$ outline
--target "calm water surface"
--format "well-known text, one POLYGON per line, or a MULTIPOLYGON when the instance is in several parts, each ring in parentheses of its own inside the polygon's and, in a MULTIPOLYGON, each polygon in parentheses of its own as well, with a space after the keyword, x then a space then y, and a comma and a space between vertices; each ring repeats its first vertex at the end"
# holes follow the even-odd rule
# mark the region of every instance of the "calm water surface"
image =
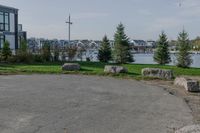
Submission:
MULTIPOLYGON (((134 56, 135 60, 134 64, 156 64, 153 59, 153 54, 135 54, 134 56)), ((193 67, 200 68, 200 54, 194 54, 196 55, 192 55, 193 63, 191 67, 193 67)), ((171 65, 176 65, 176 59, 175 55, 171 55, 172 63, 168 64, 171 65)))

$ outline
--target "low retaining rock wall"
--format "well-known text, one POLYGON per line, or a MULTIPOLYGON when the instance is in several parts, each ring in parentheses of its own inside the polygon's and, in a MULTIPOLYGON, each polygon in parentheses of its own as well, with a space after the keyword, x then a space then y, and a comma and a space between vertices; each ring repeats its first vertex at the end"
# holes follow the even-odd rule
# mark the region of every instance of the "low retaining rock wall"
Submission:
POLYGON ((116 74, 121 73, 127 73, 128 71, 128 69, 124 67, 120 66, 105 66, 104 72, 108 73, 112 73, 116 74))
POLYGON ((178 86, 180 86, 184 87, 187 91, 192 92, 200 92, 199 81, 191 79, 184 77, 177 77, 175 80, 174 84, 178 86))
POLYGON ((80 65, 77 63, 66 63, 62 66, 62 70, 67 71, 79 71, 80 69, 80 65))
POLYGON ((144 68, 146 69, 142 69, 142 76, 146 77, 150 77, 157 78, 166 79, 170 80, 174 78, 174 76, 172 75, 174 75, 172 70, 161 69, 157 68, 144 68))

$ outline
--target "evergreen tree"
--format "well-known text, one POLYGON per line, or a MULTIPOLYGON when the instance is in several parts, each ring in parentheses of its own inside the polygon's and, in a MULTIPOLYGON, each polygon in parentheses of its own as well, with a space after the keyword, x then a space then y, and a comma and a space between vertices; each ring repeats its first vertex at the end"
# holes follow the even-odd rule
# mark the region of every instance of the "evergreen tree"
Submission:
POLYGON ((120 23, 117 28, 117 30, 114 36, 114 45, 113 58, 116 63, 122 63, 120 64, 125 63, 132 62, 134 61, 133 56, 131 53, 131 48, 129 43, 129 39, 125 33, 124 30, 125 29, 122 23, 120 23))
POLYGON ((193 62, 193 60, 192 59, 189 51, 191 50, 190 42, 189 40, 188 33, 183 30, 180 34, 179 32, 178 40, 177 44, 179 52, 177 56, 177 63, 178 61, 177 66, 179 67, 186 68, 190 66, 193 62))
POLYGON ((42 57, 44 61, 50 61, 51 57, 50 45, 48 43, 44 43, 43 47, 42 48, 42 57))
POLYGON ((98 57, 99 61, 104 62, 108 62, 111 58, 111 50, 110 43, 106 35, 103 37, 102 44, 99 50, 98 57))
POLYGON ((1 54, 2 58, 3 61, 7 61, 7 60, 12 54, 12 52, 10 48, 10 43, 6 40, 3 45, 2 52, 1 54))
POLYGON ((171 61, 169 49, 169 45, 167 37, 165 33, 163 31, 159 37, 159 39, 157 43, 157 48, 154 54, 154 61, 162 65, 170 63, 171 61))

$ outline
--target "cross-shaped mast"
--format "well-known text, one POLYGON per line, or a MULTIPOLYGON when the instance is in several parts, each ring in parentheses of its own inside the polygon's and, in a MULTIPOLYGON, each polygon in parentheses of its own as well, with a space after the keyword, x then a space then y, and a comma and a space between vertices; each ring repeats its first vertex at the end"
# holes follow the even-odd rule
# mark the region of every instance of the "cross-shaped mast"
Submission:
POLYGON ((69 45, 70 43, 71 39, 70 41, 71 37, 70 39, 71 35, 71 25, 74 23, 71 22, 71 18, 69 14, 69 20, 66 22, 69 26, 69 45))

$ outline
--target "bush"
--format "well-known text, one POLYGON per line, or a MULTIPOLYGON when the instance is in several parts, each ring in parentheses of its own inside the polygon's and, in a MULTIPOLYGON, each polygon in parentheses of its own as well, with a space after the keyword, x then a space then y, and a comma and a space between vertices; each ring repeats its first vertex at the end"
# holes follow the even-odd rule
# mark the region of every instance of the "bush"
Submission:
POLYGON ((49 43, 45 43, 42 48, 42 55, 43 61, 46 61, 47 62, 51 60, 51 56, 50 47, 49 43))
POLYGON ((88 56, 86 59, 87 62, 90 62, 91 60, 88 56))
POLYGON ((60 53, 58 48, 55 48, 54 51, 53 61, 59 61, 59 59, 60 53))
POLYGON ((12 54, 12 52, 10 48, 10 43, 7 41, 5 41, 3 45, 3 47, 1 53, 1 57, 3 61, 7 61, 7 60, 12 54))
POLYGON ((20 46, 16 53, 17 61, 17 62, 24 63, 31 63, 33 61, 32 54, 28 52, 28 47, 27 43, 25 39, 22 39, 20 43, 20 46))
POLYGON ((68 61, 73 61, 77 53, 77 49, 78 51, 77 47, 74 46, 70 46, 66 48, 67 55, 68 57, 68 61))
POLYGON ((33 62, 33 55, 30 53, 18 53, 18 51, 16 55, 17 59, 17 62, 24 63, 29 63, 33 62))
POLYGON ((9 56, 7 60, 9 63, 14 63, 18 62, 18 57, 14 55, 13 56, 9 56))
POLYGON ((35 62, 39 62, 40 63, 44 61, 43 58, 43 56, 39 54, 40 55, 33 55, 33 61, 35 62))
POLYGON ((0 49, 0 62, 4 61, 3 60, 2 55, 2 51, 0 49))

